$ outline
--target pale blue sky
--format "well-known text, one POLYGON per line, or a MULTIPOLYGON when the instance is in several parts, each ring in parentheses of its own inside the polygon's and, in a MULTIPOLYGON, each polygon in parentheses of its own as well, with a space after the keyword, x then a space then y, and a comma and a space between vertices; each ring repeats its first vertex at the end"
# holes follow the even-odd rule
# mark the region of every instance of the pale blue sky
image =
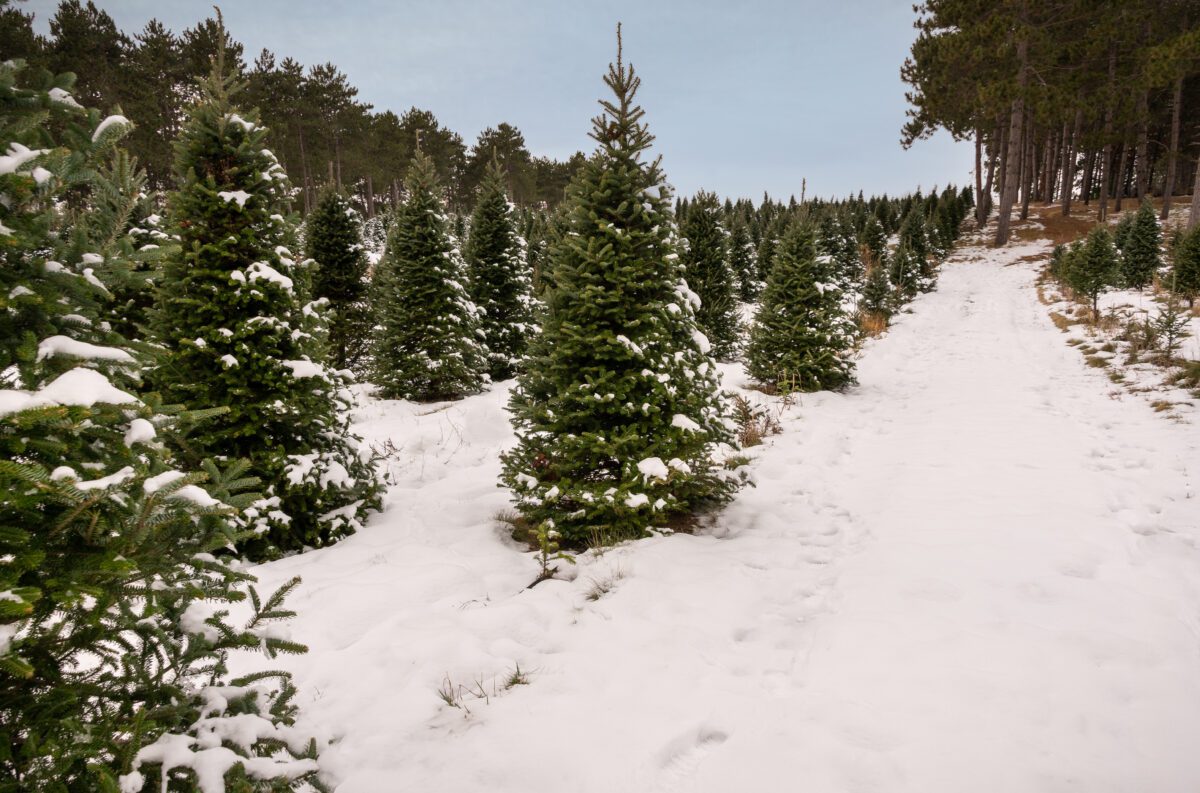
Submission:
MULTIPOLYGON (((626 57, 644 78, 640 98, 670 181, 685 195, 703 187, 729 196, 798 195, 806 177, 809 195, 842 195, 855 191, 895 193, 968 180, 973 151, 943 134, 903 151, 898 142, 906 104, 898 71, 913 37, 911 0, 741 0, 737 2, 662 0, 583 2, 576 0, 360 0, 351 4, 314 0, 257 0, 221 4, 231 34, 245 45, 250 60, 263 46, 307 64, 334 61, 360 90, 360 98, 379 108, 401 112, 413 105, 430 110, 470 144, 480 130, 505 120, 521 129, 532 153, 560 157, 592 146, 586 135, 603 89, 601 76, 615 52, 614 27, 623 21, 626 57)), ((97 0, 130 35, 155 16, 177 32, 210 14, 212 3, 201 0, 97 0)), ((43 33, 57 1, 31 0, 22 6, 36 13, 43 33)))

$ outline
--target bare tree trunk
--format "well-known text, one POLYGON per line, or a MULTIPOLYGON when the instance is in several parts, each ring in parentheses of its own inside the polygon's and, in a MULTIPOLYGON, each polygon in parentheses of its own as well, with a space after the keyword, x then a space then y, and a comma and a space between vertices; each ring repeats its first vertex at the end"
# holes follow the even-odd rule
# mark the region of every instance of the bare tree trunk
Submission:
POLYGON ((997 174, 997 194, 1002 197, 1006 190, 1007 163, 1008 163, 1007 155, 1009 144, 1009 136, 1010 130, 1008 125, 1002 125, 998 148, 996 154, 998 167, 997 174))
POLYGON ((1113 155, 1113 145, 1112 138, 1114 94, 1115 88, 1116 53, 1115 46, 1110 46, 1109 52, 1108 75, 1108 98, 1105 109, 1103 135, 1104 145, 1102 154, 1100 194, 1098 217, 1101 222, 1105 221, 1108 215, 1109 185, 1111 178, 1111 174, 1113 155))
POLYGON ((1200 162, 1198 160, 1193 183, 1189 218, 1187 224, 1187 228, 1189 231, 1195 227, 1200 223, 1200 162))
POLYGON ((977 226, 982 227, 983 221, 980 217, 981 208, 983 205, 983 199, 982 190, 983 186, 982 161, 982 134, 977 130, 975 135, 974 166, 974 173, 976 206, 975 207, 977 226))
POLYGON ((1064 137, 1062 167, 1062 186, 1061 190, 1062 206, 1062 213, 1064 217, 1070 215, 1071 201, 1074 190, 1075 160, 1075 143, 1078 136, 1082 115, 1081 110, 1077 110, 1075 115, 1074 124, 1069 134, 1064 124, 1064 137))
POLYGON ((1160 219, 1165 221, 1169 214, 1171 199, 1174 189, 1177 156, 1179 145, 1180 123, 1180 108, 1182 97, 1182 87, 1183 79, 1181 75, 1175 80, 1172 105, 1172 124, 1166 174, 1164 185, 1164 196, 1163 205, 1160 215, 1160 219))
POLYGON ((303 186, 303 197, 306 216, 312 210, 312 199, 309 187, 311 182, 308 168, 303 129, 302 126, 299 130, 299 145, 303 186))
POLYGON ((365 183, 366 197, 366 214, 368 219, 373 219, 375 216, 375 201, 373 185, 373 180, 371 174, 367 174, 365 183))
POLYGON ((1096 152, 1090 149, 1085 156, 1085 160, 1083 177, 1081 183, 1081 197, 1085 206, 1090 205, 1091 194, 1094 184, 1094 177, 1096 161, 1096 152))
POLYGON ((1149 123, 1148 100, 1148 89, 1144 89, 1139 96, 1137 109, 1139 120, 1135 158, 1137 171, 1136 194, 1139 203, 1144 199, 1149 188, 1150 178, 1150 167, 1148 155, 1148 127, 1149 123))
POLYGON ((1122 203, 1125 192, 1126 173, 1128 164, 1129 154, 1129 146, 1127 141, 1122 143, 1121 150, 1120 163, 1116 173, 1116 181, 1114 187, 1115 200, 1114 211, 1118 212, 1122 212, 1122 203))
POLYGON ((1008 143, 1005 159, 1005 181, 1001 196, 995 244, 998 247, 1006 244, 1010 236, 1011 214, 1017 191, 1022 155, 1021 140, 1024 123, 1024 91, 1027 80, 1028 65, 1027 60, 1028 42, 1022 34, 1017 43, 1017 53, 1019 68, 1017 83, 1017 95, 1012 104, 1008 143))
POLYGON ((1054 132, 1048 132, 1043 145, 1040 180, 1036 198, 1046 204, 1050 203, 1050 196, 1053 190, 1053 184, 1055 176, 1054 172, 1056 136, 1054 132))
POLYGON ((400 189, 398 180, 393 179, 391 188, 393 211, 400 206, 400 189))
POLYGON ((1023 172, 1022 181, 1022 199, 1020 219, 1025 221, 1028 217, 1029 206, 1032 188, 1035 181, 1035 148, 1034 143, 1035 131, 1032 123, 1027 121, 1025 134, 1024 153, 1022 168, 1023 172))

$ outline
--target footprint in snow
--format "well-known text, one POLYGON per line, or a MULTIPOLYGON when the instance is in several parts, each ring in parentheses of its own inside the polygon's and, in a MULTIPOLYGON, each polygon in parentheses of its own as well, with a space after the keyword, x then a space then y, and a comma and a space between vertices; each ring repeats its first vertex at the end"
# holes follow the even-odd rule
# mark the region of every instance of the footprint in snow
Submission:
POLYGON ((715 749, 725 742, 729 737, 726 732, 702 724, 700 727, 690 730, 667 744, 658 756, 661 773, 655 790, 664 793, 679 790, 682 785, 695 774, 703 760, 715 749))

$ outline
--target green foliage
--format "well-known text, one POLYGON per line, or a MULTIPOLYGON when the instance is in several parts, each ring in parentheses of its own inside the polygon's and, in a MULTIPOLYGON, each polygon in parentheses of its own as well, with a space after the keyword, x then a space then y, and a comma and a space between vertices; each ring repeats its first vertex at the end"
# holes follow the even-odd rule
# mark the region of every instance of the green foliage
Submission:
POLYGON ((700 297, 700 306, 696 311, 696 323, 710 342, 712 355, 719 360, 729 360, 736 354, 739 338, 739 327, 736 302, 735 281, 727 256, 727 233, 720 223, 721 208, 716 195, 710 192, 700 192, 690 204, 682 223, 681 234, 686 243, 681 254, 681 259, 688 284, 700 297))
POLYGON ((869 254, 870 261, 887 266, 887 233, 876 217, 872 216, 866 222, 860 238, 860 244, 869 254))
POLYGON ((826 258, 817 258, 812 229, 797 224, 791 228, 780 244, 772 274, 767 283, 751 334, 747 358, 747 371, 758 383, 774 387, 805 391, 836 390, 853 383, 855 327, 841 307, 841 290, 836 287, 826 258))
POLYGON ((862 296, 859 306, 860 310, 886 318, 890 317, 894 310, 892 289, 887 276, 886 268, 881 265, 875 265, 868 272, 863 285, 862 296))
POLYGON ((1155 275, 1162 264, 1161 248, 1162 242, 1162 234, 1152 205, 1148 201, 1143 203, 1135 215, 1126 215, 1122 222, 1131 218, 1123 243, 1118 245, 1122 253, 1121 268, 1124 282, 1128 287, 1140 290, 1151 284, 1155 275))
POLYGON ((640 81, 619 59, 604 79, 616 98, 602 102, 604 113, 593 121, 593 135, 600 147, 581 169, 569 191, 562 228, 550 252, 550 280, 542 333, 536 338, 510 403, 519 443, 503 457, 502 483, 513 490, 519 511, 530 524, 558 531, 564 547, 584 547, 595 535, 615 539, 641 536, 648 530, 666 528, 673 518, 728 499, 738 484, 737 476, 720 465, 733 440, 714 366, 692 314, 696 304, 671 245, 670 195, 657 160, 647 163, 640 157, 653 141, 633 100, 640 81))
POLYGON ((1172 247, 1173 266, 1171 272, 1171 284, 1172 291, 1187 300, 1189 307, 1193 307, 1196 299, 1200 294, 1200 224, 1185 233, 1172 247))
POLYGON ((326 301, 309 302, 310 262, 295 262, 288 248, 295 230, 282 213, 288 187, 285 173, 264 145, 266 133, 251 113, 240 113, 230 100, 240 87, 217 59, 213 73, 202 85, 203 100, 193 107, 176 148, 179 189, 169 197, 170 219, 181 248, 166 260, 153 321, 154 334, 166 352, 150 377, 168 401, 195 407, 225 406, 226 412, 199 427, 177 446, 186 461, 212 456, 250 460, 252 473, 264 482, 264 499, 245 514, 260 536, 242 547, 255 558, 326 544, 358 529, 367 513, 378 506, 381 488, 372 462, 348 428, 349 401, 343 376, 320 365, 324 350, 326 301))
POLYGON ((739 299, 745 302, 751 302, 757 298, 762 286, 757 277, 757 264, 755 260, 756 252, 746 223, 740 217, 733 220, 729 243, 729 265, 735 280, 739 299))
POLYGON ((1085 242, 1074 244, 1069 251, 1066 269, 1068 285, 1079 295, 1087 298, 1091 304, 1094 314, 1098 313, 1098 298, 1101 293, 1117 286, 1121 278, 1120 264, 1112 236, 1106 226, 1097 226, 1089 234, 1085 242))
POLYGON ((306 256, 316 263, 312 278, 313 297, 327 300, 329 305, 328 344, 329 363, 336 369, 357 368, 365 354, 371 327, 370 311, 366 299, 366 283, 367 263, 359 218, 347 199, 338 190, 326 189, 306 222, 306 256))
POLYGON ((469 301, 464 263, 447 228, 447 221, 438 198, 438 184, 431 160, 419 154, 409 172, 408 197, 392 223, 384 256, 378 263, 372 285, 372 301, 376 318, 374 346, 373 379, 383 397, 428 401, 457 399, 482 390, 486 377, 486 351, 482 344, 478 309, 469 301))
POLYGON ((112 292, 101 278, 133 266, 127 222, 109 214, 110 207, 136 201, 119 191, 129 181, 108 179, 103 163, 121 159, 114 147, 129 125, 98 127, 99 114, 81 109, 68 92, 70 79, 34 75, 23 88, 22 63, 0 63, 0 149, 19 160, 0 179, 6 201, 0 213, 0 272, 8 301, 0 355, 12 367, 0 397, 0 617, 0 792, 157 790, 162 747, 175 746, 171 789, 195 789, 192 743, 230 736, 236 728, 253 727, 251 739, 225 743, 224 779, 247 791, 280 791, 316 783, 316 743, 291 727, 293 687, 285 674, 265 671, 243 680, 229 680, 226 658, 234 650, 264 650, 268 656, 305 651, 267 624, 290 617, 281 601, 294 582, 261 604, 250 576, 226 557, 213 555, 239 540, 237 513, 256 497, 245 491, 256 484, 243 462, 180 469, 162 441, 180 420, 200 420, 163 407, 154 395, 139 393, 144 359, 103 317, 112 292), (251 620, 239 628, 228 619, 229 606, 250 598, 251 620))
POLYGON ((497 165, 486 173, 470 224, 470 236, 464 252, 468 267, 471 299, 482 312, 480 323, 488 358, 487 368, 492 379, 498 381, 512 377, 525 350, 529 336, 534 332, 532 286, 526 255, 526 244, 518 232, 516 212, 505 191, 503 174, 497 165))

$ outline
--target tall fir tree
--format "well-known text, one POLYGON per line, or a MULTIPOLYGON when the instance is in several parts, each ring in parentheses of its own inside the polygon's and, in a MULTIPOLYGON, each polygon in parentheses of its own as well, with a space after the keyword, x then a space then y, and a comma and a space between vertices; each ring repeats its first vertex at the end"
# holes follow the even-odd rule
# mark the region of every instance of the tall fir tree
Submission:
POLYGON ((470 299, 466 278, 466 268, 439 198, 440 189, 432 160, 419 152, 412 162, 406 184, 407 196, 392 222, 384 255, 376 268, 372 286, 372 302, 376 318, 374 346, 373 379, 384 398, 423 401, 453 400, 481 391, 487 379, 487 362, 478 308, 470 299))
POLYGON ((568 193, 564 233, 558 236, 551 252, 552 281, 544 321, 510 404, 519 443, 503 457, 502 483, 513 490, 517 507, 526 521, 552 539, 577 548, 594 540, 639 536, 653 528, 666 528, 673 518, 729 499, 740 479, 722 465, 733 439, 707 342, 695 325, 696 295, 686 286, 671 237, 670 196, 657 159, 647 163, 642 156, 653 140, 634 101, 640 80, 622 60, 618 27, 618 56, 604 80, 615 96, 603 102, 591 134, 600 146, 578 173, 568 193))
POLYGON ((905 304, 909 301, 920 291, 922 281, 922 265, 926 260, 919 258, 908 246, 901 244, 891 254, 888 267, 889 279, 893 285, 898 299, 905 304))
POLYGON ((747 371, 757 383, 783 390, 815 391, 840 389, 854 382, 854 325, 841 307, 842 292, 834 284, 827 257, 817 257, 813 230, 806 225, 798 224, 792 227, 782 241, 751 332, 747 358, 747 371))
POLYGON ((312 279, 313 296, 329 302, 328 335, 328 355, 330 365, 337 369, 357 368, 364 358, 371 329, 371 318, 366 296, 368 263, 364 246, 360 218, 346 197, 333 186, 322 193, 313 212, 307 217, 305 238, 306 256, 316 264, 312 279))
POLYGON ((757 277, 757 265, 755 259, 755 249, 746 223, 741 217, 734 217, 729 240, 729 263, 737 285, 737 295, 740 300, 748 303, 755 300, 760 292, 762 286, 757 277))
POLYGON ((681 226, 682 235, 686 243, 681 258, 688 284, 699 296, 701 303, 696 312, 696 322, 711 344, 711 354, 719 360, 729 360, 736 354, 739 338, 739 328, 734 277, 729 263, 728 250, 728 234, 721 224, 721 207, 715 194, 701 191, 689 205, 681 226))
POLYGON ((877 263, 872 265, 868 271, 863 284, 859 310, 868 314, 886 319, 890 318, 893 311, 893 295, 891 286, 888 280, 886 268, 882 265, 877 263))
POLYGON ((480 187, 470 225, 471 233, 464 252, 468 268, 470 297, 482 314, 480 323, 488 357, 487 369, 492 381, 505 380, 514 375, 535 327, 533 313, 532 282, 526 257, 526 242, 518 232, 516 211, 506 193, 504 174, 494 161, 486 172, 480 187))
POLYGON ((256 558, 323 545, 355 530, 380 500, 381 485, 366 450, 348 428, 350 402, 344 378, 318 362, 324 346, 325 301, 309 302, 310 267, 293 259, 288 247, 295 229, 283 214, 288 188, 287 176, 264 144, 267 130, 231 103, 241 85, 226 69, 222 49, 208 78, 201 83, 202 99, 192 108, 176 148, 177 191, 169 198, 170 222, 180 241, 180 251, 166 260, 153 322, 155 336, 166 352, 151 378, 169 401, 195 406, 228 408, 225 413, 198 428, 180 446, 186 460, 213 456, 249 459, 252 473, 264 481, 264 500, 251 512, 258 537, 242 546, 256 558))
POLYGON ((1133 218, 1122 245, 1119 246, 1122 253, 1122 274, 1125 285, 1131 288, 1141 290, 1151 283, 1162 264, 1161 248, 1162 236, 1156 214, 1149 201, 1143 203, 1136 214, 1125 216, 1133 218))
POLYGON ((269 622, 289 616, 280 602, 294 581, 263 604, 252 590, 254 579, 229 558, 212 554, 237 540, 237 509, 246 503, 244 465, 180 469, 163 442, 179 415, 140 390, 146 345, 133 345, 103 318, 114 295, 102 278, 136 263, 126 260, 133 248, 122 207, 138 200, 104 175, 106 158, 130 125, 123 119, 83 110, 70 95, 71 78, 26 74, 20 60, 0 63, 0 147, 8 158, 0 175, 0 295, 0 361, 7 374, 0 395, 0 644, 0 791, 124 791, 196 789, 201 757, 194 749, 236 729, 246 739, 204 759, 207 777, 245 791, 288 791, 316 780, 316 748, 291 727, 294 689, 283 672, 230 680, 226 661, 231 651, 302 652, 303 646, 277 637, 269 622), (222 609, 250 597, 251 621, 243 628, 231 623, 222 609), (208 706, 217 692, 228 705, 219 711, 208 706), (167 747, 174 747, 171 772, 163 772, 167 747))

